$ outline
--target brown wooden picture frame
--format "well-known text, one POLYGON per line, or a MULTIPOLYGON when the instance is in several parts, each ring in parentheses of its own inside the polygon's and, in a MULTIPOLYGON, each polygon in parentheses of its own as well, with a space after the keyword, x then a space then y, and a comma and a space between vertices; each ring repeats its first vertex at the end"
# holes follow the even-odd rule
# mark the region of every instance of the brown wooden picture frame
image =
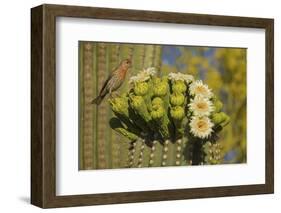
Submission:
POLYGON ((261 194, 274 193, 274 19, 208 15, 164 12, 118 9, 55 5, 42 5, 31 9, 31 204, 44 208, 91 205, 122 203, 173 200, 196 198, 261 194), (266 39, 266 74, 266 134, 265 139, 266 143, 265 154, 266 158, 265 173, 265 184, 200 188, 129 192, 60 196, 56 196, 56 78, 56 70, 55 66, 56 62, 56 17, 92 18, 100 19, 169 23, 203 25, 256 28, 265 29, 266 39))

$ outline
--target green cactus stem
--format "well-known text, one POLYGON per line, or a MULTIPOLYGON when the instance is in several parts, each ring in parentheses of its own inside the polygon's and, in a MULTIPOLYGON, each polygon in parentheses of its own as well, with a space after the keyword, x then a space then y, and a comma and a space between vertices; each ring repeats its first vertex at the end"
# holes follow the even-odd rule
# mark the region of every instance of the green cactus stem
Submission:
POLYGON ((205 159, 204 160, 206 164, 211 164, 209 165, 216 164, 220 164, 222 159, 221 152, 222 147, 220 143, 212 143, 208 141, 208 142, 205 143, 203 147, 205 155, 205 159))
POLYGON ((132 167, 134 163, 134 156, 136 149, 135 151, 136 143, 136 139, 134 142, 133 140, 130 144, 128 156, 128 167, 132 167))
POLYGON ((169 147, 170 140, 165 140, 164 143, 163 148, 162 163, 161 165, 163 166, 167 166, 167 162, 169 147))
POLYGON ((149 166, 152 166, 154 163, 155 154, 156 144, 159 142, 157 140, 153 140, 151 150, 149 157, 149 166))
POLYGON ((175 161, 176 165, 177 166, 181 165, 182 149, 182 145, 183 143, 182 139, 178 139, 177 141, 176 139, 176 163, 175 161))
POLYGON ((140 142, 142 143, 140 149, 138 161, 137 167, 139 167, 139 168, 143 166, 144 154, 145 144, 145 140, 144 139, 140 142))
POLYGON ((199 139, 194 139, 193 144, 192 157, 191 161, 192 159, 192 165, 200 165, 204 164, 204 156, 203 147, 204 141, 203 141, 199 139))

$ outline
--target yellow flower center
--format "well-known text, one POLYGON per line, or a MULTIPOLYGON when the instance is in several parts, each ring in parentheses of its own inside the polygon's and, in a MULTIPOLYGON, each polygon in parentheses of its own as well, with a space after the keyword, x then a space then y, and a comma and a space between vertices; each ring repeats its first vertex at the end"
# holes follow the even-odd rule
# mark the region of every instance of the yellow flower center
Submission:
POLYGON ((203 86, 197 86, 196 89, 197 93, 206 94, 207 92, 205 87, 203 86))
POLYGON ((207 108, 207 104, 204 102, 201 102, 197 103, 197 108, 200 110, 205 110, 207 108))
POLYGON ((197 125, 198 129, 203 131, 209 128, 208 127, 208 126, 206 122, 202 120, 198 121, 197 125))

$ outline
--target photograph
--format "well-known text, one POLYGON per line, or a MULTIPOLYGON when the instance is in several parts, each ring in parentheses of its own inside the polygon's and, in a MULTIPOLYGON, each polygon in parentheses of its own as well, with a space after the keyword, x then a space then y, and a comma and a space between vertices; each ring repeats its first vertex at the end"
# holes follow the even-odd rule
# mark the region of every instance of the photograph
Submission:
POLYGON ((142 44, 87 41, 79 41, 78 47, 79 55, 79 93, 79 125, 79 170, 164 167, 171 166, 200 166, 224 164, 238 164, 247 163, 247 128, 246 124, 247 112, 246 79, 247 69, 247 48, 196 46, 161 44, 142 44))
POLYGON ((193 199, 268 194, 274 194, 274 115, 274 18, 256 15, 247 16, 241 12, 241 7, 234 13, 222 15, 210 3, 210 13, 183 11, 173 11, 170 6, 165 11, 157 6, 157 11, 147 8, 131 9, 121 7, 104 7, 73 5, 42 4, 31 8, 30 31, 31 38, 30 71, 31 140, 30 153, 30 203, 41 208, 52 208, 193 199))

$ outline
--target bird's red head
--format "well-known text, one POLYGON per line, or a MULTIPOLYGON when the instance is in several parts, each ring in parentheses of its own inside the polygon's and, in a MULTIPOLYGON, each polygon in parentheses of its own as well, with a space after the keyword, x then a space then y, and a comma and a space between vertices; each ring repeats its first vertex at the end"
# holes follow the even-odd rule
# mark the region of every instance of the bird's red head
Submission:
POLYGON ((132 62, 131 59, 126 59, 122 61, 121 64, 122 68, 126 70, 128 70, 131 66, 132 62))

